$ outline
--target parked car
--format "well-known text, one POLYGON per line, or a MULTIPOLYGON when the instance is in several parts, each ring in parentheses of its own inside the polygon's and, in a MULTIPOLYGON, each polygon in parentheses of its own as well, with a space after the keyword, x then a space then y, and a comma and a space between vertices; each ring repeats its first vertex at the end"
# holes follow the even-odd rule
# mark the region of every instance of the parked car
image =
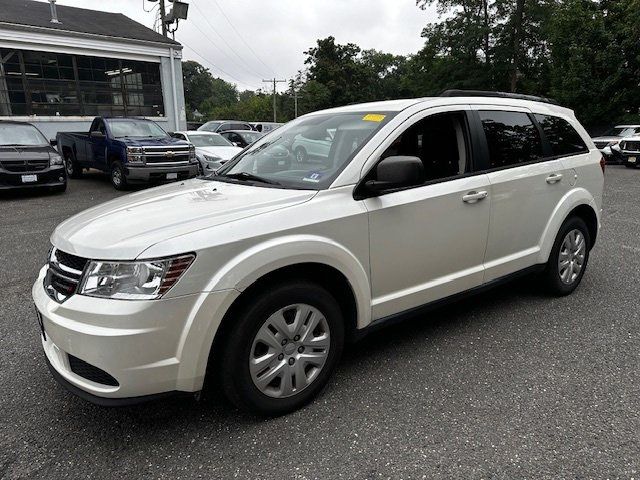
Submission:
POLYGON ((42 133, 34 126, 29 123, 12 121, 0 121, 0 190, 4 190, 35 187, 44 188, 57 192, 62 192, 66 191, 67 181, 63 161, 58 153, 42 133))
POLYGON ((185 140, 195 146, 196 152, 196 156, 200 164, 200 174, 209 174, 215 172, 225 163, 243 149, 234 145, 221 135, 216 133, 200 131, 184 131, 182 132, 175 132, 171 135, 179 139, 185 140))
POLYGON ((333 141, 333 132, 329 130, 319 132, 313 131, 304 132, 296 136, 293 141, 292 150, 298 163, 305 163, 311 161, 318 161, 322 163, 326 162, 329 157, 330 151, 333 141))
POLYGON ((225 131, 221 133, 222 136, 233 144, 239 147, 244 148, 252 144, 261 138, 264 134, 260 132, 244 130, 232 130, 228 131, 225 131))
POLYGON ((200 131, 207 131, 216 133, 220 133, 229 130, 253 130, 252 125, 246 122, 237 121, 229 120, 218 120, 207 122, 197 129, 200 131))
POLYGON ((619 144, 622 139, 628 137, 635 135, 640 135, 640 125, 619 125, 614 127, 601 136, 595 137, 592 139, 597 147, 603 154, 608 163, 623 163, 623 159, 620 151, 619 144))
POLYGON ((539 272, 541 282, 553 295, 570 295, 580 284, 599 233, 605 167, 601 155, 571 110, 547 102, 526 100, 517 95, 486 93, 479 97, 453 92, 444 97, 352 105, 302 116, 261 139, 222 167, 218 174, 121 197, 70 218, 57 227, 51 237, 53 248, 32 289, 47 362, 55 378, 77 395, 102 405, 122 405, 179 392, 200 392, 207 375, 213 375, 229 399, 241 408, 269 416, 287 413, 309 402, 330 379, 348 339, 357 339, 373 329, 530 272, 539 272), (303 166, 270 153, 290 150, 292 140, 303 133, 310 138, 331 138, 330 159, 324 166, 303 166))
POLYGON ((635 136, 627 137, 621 140, 619 144, 621 158, 624 165, 629 168, 637 168, 638 164, 640 164, 640 134, 635 136))
POLYGON ((142 182, 158 182, 188 179, 198 175, 199 165, 195 155, 195 148, 187 142, 172 137, 153 121, 139 118, 107 117, 95 117, 88 133, 58 133, 57 138, 58 148, 65 160, 68 177, 79 178, 82 174, 83 169, 92 168, 109 173, 112 185, 119 190, 126 189, 129 183, 142 182))
POLYGON ((269 122, 257 122, 251 124, 254 130, 255 130, 264 134, 268 133, 284 125, 283 123, 269 122))

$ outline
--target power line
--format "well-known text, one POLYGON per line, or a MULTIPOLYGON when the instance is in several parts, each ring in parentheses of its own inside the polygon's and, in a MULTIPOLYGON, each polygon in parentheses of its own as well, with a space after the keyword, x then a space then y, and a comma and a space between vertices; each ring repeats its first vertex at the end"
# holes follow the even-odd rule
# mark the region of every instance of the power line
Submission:
POLYGON ((250 84, 244 82, 238 79, 218 66, 210 60, 205 57, 192 47, 182 42, 183 46, 190 50, 205 62, 220 72, 233 80, 237 83, 246 86, 255 91, 261 89, 261 87, 257 87, 250 84))
MULTIPOLYGON (((264 74, 252 69, 252 68, 233 47, 224 37, 224 36, 217 32, 214 26, 209 20, 206 15, 194 1, 191 2, 200 13, 210 27, 212 32, 221 39, 224 44, 229 48, 248 69, 244 70, 259 77, 263 76, 264 74)), ((226 55, 224 51, 222 52, 226 55)))
POLYGON ((240 65, 236 62, 230 57, 221 49, 217 46, 215 41, 193 21, 190 23, 205 37, 211 42, 212 46, 216 48, 220 52, 227 58, 237 66, 241 68, 250 75, 258 77, 262 76, 254 73, 256 72, 251 72, 240 65))
POLYGON ((259 62, 273 74, 275 74, 272 68, 267 65, 256 53, 236 28, 227 16, 224 11, 217 2, 216 0, 213 0, 213 2, 226 20, 240 39, 251 52, 259 62))

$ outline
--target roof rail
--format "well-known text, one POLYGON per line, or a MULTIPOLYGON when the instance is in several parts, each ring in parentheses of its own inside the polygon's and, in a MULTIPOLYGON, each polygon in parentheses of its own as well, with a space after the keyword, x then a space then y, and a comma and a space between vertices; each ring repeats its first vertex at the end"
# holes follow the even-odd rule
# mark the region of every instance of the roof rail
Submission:
POLYGON ((442 97, 487 97, 508 98, 533 101, 552 104, 559 105, 557 101, 550 98, 530 95, 495 91, 468 90, 454 89, 450 89, 442 92, 439 96, 442 97))

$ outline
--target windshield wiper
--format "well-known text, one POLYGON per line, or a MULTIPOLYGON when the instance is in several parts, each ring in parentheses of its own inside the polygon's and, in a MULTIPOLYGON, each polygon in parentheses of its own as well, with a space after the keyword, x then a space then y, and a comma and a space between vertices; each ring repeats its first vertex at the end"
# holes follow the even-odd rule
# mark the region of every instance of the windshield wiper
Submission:
POLYGON ((262 183, 267 184, 280 186, 281 184, 278 182, 271 180, 252 174, 248 172, 237 172, 239 173, 223 174, 216 175, 216 177, 228 178, 235 179, 243 181, 253 181, 262 183))

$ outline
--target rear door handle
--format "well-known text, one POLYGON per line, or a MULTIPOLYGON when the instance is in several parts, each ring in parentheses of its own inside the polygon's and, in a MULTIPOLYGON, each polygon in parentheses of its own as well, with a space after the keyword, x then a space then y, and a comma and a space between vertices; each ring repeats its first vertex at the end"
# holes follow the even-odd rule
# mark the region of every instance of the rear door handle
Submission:
POLYGON ((546 182, 549 184, 554 184, 558 182, 560 182, 563 177, 563 175, 559 173, 555 173, 557 174, 553 174, 549 175, 546 179, 546 182))
POLYGON ((462 197, 463 202, 468 203, 476 203, 484 199, 488 196, 488 192, 486 191, 471 191, 462 197))

